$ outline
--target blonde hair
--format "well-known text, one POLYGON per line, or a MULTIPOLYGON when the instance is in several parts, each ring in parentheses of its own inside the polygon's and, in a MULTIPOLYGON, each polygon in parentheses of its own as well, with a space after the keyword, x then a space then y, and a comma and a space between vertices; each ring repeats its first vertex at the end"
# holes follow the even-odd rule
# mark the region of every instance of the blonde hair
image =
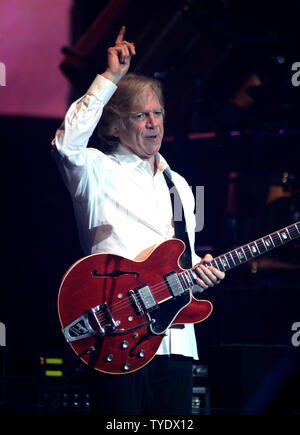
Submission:
POLYGON ((132 73, 124 76, 118 84, 118 88, 110 100, 104 108, 102 116, 97 127, 97 132, 101 142, 101 147, 102 151, 108 154, 113 152, 119 143, 119 138, 114 136, 113 132, 114 128, 120 121, 121 117, 128 116, 134 112, 133 108, 136 98, 137 97, 146 90, 150 88, 156 95, 160 104, 164 115, 164 103, 162 86, 160 82, 153 78, 141 75, 133 74, 132 73))

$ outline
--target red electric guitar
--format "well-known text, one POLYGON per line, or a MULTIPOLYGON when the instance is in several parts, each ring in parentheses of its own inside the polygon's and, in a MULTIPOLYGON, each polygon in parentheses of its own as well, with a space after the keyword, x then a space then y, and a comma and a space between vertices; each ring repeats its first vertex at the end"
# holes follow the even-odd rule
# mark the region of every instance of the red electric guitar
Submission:
MULTIPOLYGON (((185 245, 181 240, 171 239, 157 246, 144 261, 133 261, 117 255, 106 253, 93 254, 81 259, 71 266, 64 276, 61 285, 58 298, 58 310, 64 336, 75 352, 85 363, 99 371, 114 374, 130 373, 139 369, 148 363, 155 355, 167 329, 172 325, 188 323, 196 323, 204 320, 212 313, 212 305, 209 301, 195 299, 192 294, 195 275, 194 268, 184 270, 179 265, 179 259, 184 250, 185 245)), ((231 269, 300 236, 300 221, 287 227, 217 257, 209 264, 223 271, 231 269)))

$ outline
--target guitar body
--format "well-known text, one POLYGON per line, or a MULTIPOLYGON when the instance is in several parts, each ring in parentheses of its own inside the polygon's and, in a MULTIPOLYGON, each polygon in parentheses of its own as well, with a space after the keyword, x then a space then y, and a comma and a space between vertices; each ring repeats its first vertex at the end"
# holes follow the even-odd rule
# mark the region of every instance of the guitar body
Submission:
MULTIPOLYGON (((212 304, 208 301, 195 299, 191 292, 196 274, 194 269, 183 270, 179 265, 180 256, 183 254, 185 246, 181 240, 171 239, 155 247, 145 259, 136 262, 114 254, 95 254, 82 258, 69 268, 63 278, 58 297, 58 310, 63 333, 77 355, 89 366, 105 373, 118 374, 134 372, 144 366, 155 356, 167 329, 176 324, 203 322, 212 312, 212 304)), ((300 221, 288 226, 217 257, 205 265, 214 267, 225 272, 286 243, 300 237, 300 221)))
POLYGON ((114 374, 128 373, 139 369, 148 363, 155 355, 168 327, 175 324, 196 323, 206 319, 212 311, 212 304, 208 301, 195 299, 189 290, 177 295, 171 292, 165 277, 171 270, 178 273, 183 272, 179 264, 179 259, 184 250, 185 244, 177 239, 172 239, 158 245, 144 261, 135 261, 113 254, 93 254, 78 261, 67 271, 63 278, 58 297, 58 308, 61 325, 66 338, 75 352, 85 363, 102 372, 114 374))

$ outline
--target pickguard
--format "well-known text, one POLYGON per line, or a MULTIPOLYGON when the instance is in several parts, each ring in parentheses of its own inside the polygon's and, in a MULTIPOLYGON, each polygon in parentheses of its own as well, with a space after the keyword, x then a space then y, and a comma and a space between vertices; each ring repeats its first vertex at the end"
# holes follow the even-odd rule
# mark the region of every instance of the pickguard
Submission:
POLYGON ((151 330, 154 334, 161 334, 169 327, 171 323, 173 323, 174 319, 181 310, 190 303, 191 299, 191 295, 189 291, 180 296, 172 299, 169 299, 159 304, 159 308, 152 312, 153 313, 148 313, 148 317, 156 321, 150 326, 151 330))

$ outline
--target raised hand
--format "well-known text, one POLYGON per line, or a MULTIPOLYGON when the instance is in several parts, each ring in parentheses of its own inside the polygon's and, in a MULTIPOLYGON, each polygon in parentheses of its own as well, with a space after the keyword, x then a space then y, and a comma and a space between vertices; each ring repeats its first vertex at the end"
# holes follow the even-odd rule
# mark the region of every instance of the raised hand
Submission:
POLYGON ((126 29, 123 25, 115 41, 115 46, 108 48, 107 67, 106 71, 102 75, 117 84, 120 79, 126 74, 130 66, 131 57, 136 54, 134 44, 124 40, 124 37, 126 29))

